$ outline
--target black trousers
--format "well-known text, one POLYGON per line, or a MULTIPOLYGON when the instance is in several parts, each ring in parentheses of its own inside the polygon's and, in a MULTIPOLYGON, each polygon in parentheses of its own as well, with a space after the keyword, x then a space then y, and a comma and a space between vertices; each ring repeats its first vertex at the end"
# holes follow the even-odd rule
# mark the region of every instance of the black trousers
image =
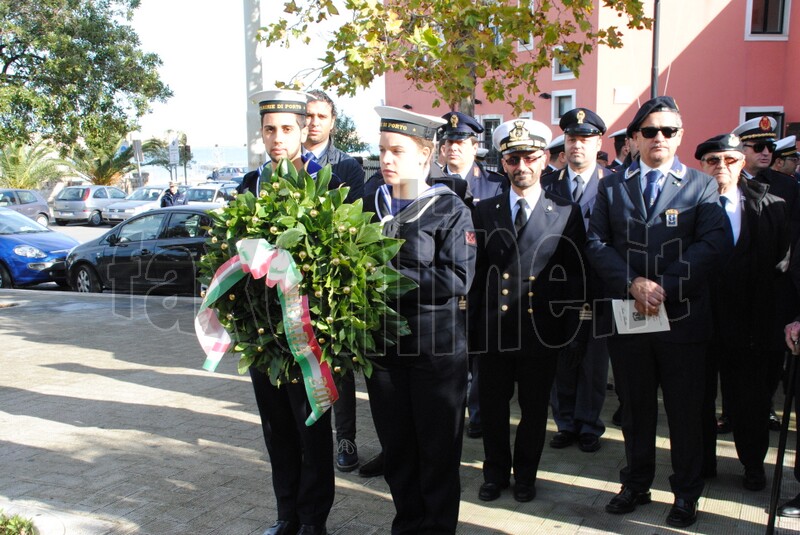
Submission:
POLYGON ((480 375, 479 380, 480 403, 482 415, 484 454, 483 474, 485 482, 504 484, 509 482, 512 469, 516 482, 531 485, 535 483, 539 463, 544 445, 548 413, 548 402, 556 371, 557 351, 548 349, 483 354, 479 356, 480 375), (516 431, 513 458, 510 443, 510 403, 517 385, 518 401, 521 411, 520 421, 516 431))
POLYGON ((251 367, 250 374, 261 419, 264 436, 271 463, 273 486, 277 501, 278 519, 288 521, 295 520, 308 525, 325 525, 334 500, 335 484, 330 410, 309 428, 304 423, 311 411, 302 382, 282 384, 279 388, 271 384, 267 375, 251 367))
POLYGON ((346 439, 355 442, 356 434, 356 391, 354 374, 352 370, 348 370, 345 374, 334 376, 337 378, 336 385, 338 391, 339 397, 333 406, 336 435, 337 442, 346 439))
POLYGON ((390 488, 396 511, 392 526, 392 534, 413 534, 456 533, 460 500, 460 465, 462 446, 468 362, 465 354, 431 357, 401 356, 386 357, 380 361, 367 381, 370 405, 377 433, 384 452, 385 478, 390 488))
POLYGON ((738 346, 727 347, 712 343, 707 354, 706 388, 703 417, 704 472, 709 472, 716 467, 716 411, 717 373, 720 379, 720 387, 726 398, 731 420, 734 441, 739 460, 746 469, 762 469, 769 445, 769 412, 771 395, 770 380, 770 364, 763 354, 738 346))
POLYGON ((705 387, 705 358, 707 343, 674 343, 664 340, 657 334, 635 334, 631 335, 616 335, 609 338, 608 346, 622 403, 622 429, 625 442, 627 466, 620 471, 621 484, 639 493, 649 489, 655 476, 656 460, 656 434, 658 411, 658 388, 661 387, 670 433, 671 454, 673 473, 669 478, 673 495, 694 502, 700 497, 704 484, 701 474, 703 461, 702 410, 705 387))

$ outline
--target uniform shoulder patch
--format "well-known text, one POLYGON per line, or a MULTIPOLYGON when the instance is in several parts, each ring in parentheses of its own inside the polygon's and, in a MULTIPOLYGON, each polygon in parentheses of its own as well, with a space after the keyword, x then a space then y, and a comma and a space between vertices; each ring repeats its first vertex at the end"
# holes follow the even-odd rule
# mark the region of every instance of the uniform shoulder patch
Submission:
POLYGON ((465 244, 473 246, 477 246, 477 240, 475 231, 465 231, 465 244))

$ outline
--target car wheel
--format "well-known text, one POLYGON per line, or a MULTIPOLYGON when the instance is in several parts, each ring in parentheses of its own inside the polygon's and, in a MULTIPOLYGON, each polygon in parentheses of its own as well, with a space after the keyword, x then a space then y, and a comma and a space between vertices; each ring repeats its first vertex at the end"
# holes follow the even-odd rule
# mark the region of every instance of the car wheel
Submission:
POLYGON ((0 263, 0 288, 13 288, 13 282, 11 278, 10 274, 6 268, 0 263))
POLYGON ((100 212, 98 211, 94 211, 90 216, 88 220, 88 224, 91 226, 99 226, 102 222, 102 217, 100 212))
POLYGON ((68 223, 67 222, 66 220, 60 220, 56 219, 56 224, 60 226, 64 226, 68 223))
POLYGON ((98 278, 93 269, 87 265, 80 265, 74 275, 73 287, 77 292, 86 293, 97 293, 103 291, 98 278))
POLYGON ((46 227, 49 225, 49 217, 45 214, 39 213, 35 218, 36 221, 40 224, 46 227))

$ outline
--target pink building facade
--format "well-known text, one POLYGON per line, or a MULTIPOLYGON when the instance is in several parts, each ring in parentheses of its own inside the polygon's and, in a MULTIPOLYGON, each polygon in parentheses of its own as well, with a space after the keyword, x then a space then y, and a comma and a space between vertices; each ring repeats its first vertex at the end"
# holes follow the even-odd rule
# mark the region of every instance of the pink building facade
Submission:
MULTIPOLYGON (((658 94, 673 96, 681 109, 685 132, 678 154, 684 162, 694 166, 693 152, 698 143, 712 136, 730 131, 749 118, 762 114, 774 115, 779 121, 779 137, 800 132, 800 37, 800 5, 792 6, 792 0, 662 0, 660 4, 659 75, 658 94)), ((590 56, 586 56, 578 78, 555 65, 538 75, 539 95, 531 97, 536 107, 528 116, 550 125, 555 136, 561 134, 558 122, 561 113, 578 106, 593 109, 605 120, 610 133, 627 126, 641 103, 650 98, 653 35, 650 30, 626 30, 623 49, 597 48, 590 56)), ((390 73, 386 81, 386 104, 393 106, 409 106, 416 112, 441 115, 450 110, 444 106, 431 108, 432 95, 413 90, 401 74, 390 73)), ((503 102, 490 103, 480 91, 476 95, 475 115, 489 129, 514 117, 511 107, 503 102)), ((598 7, 594 14, 594 25, 608 26, 622 22, 612 10, 598 7)), ((606 140, 602 148, 614 157, 613 142, 606 140)), ((646 0, 645 12, 653 16, 653 0, 646 0)), ((525 44, 516 44, 524 51, 525 44)))

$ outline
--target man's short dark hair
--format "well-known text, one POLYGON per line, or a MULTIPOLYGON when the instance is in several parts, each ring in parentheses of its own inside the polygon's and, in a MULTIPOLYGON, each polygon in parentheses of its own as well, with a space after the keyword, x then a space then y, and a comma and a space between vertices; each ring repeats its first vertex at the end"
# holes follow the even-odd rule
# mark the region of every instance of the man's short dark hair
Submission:
POLYGON ((618 155, 622 152, 621 151, 625 144, 627 137, 623 135, 620 135, 613 138, 614 140, 614 146, 616 154, 618 155))
POLYGON ((318 89, 317 89, 306 92, 311 96, 308 101, 308 103, 318 101, 324 102, 330 105, 331 109, 331 114, 334 119, 337 115, 337 113, 335 105, 331 98, 323 91, 318 89))

